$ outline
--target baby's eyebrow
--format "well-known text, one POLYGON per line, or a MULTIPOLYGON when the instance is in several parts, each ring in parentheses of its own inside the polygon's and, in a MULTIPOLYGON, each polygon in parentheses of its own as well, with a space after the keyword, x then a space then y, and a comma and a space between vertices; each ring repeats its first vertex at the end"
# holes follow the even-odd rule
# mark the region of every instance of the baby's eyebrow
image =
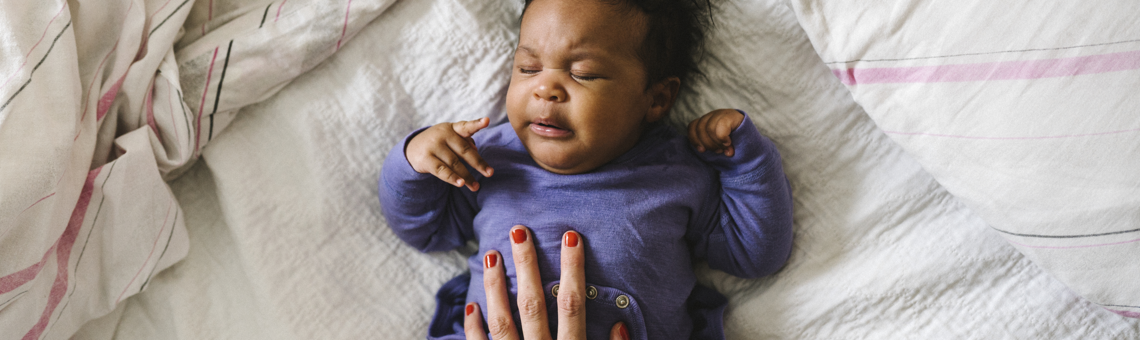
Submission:
MULTIPOLYGON (((573 61, 590 60, 599 60, 604 59, 607 55, 604 51, 600 51, 592 49, 583 49, 579 48, 574 50, 568 55, 568 59, 573 61)), ((529 46, 520 45, 516 47, 515 54, 524 53, 529 56, 534 57, 538 57, 538 54, 533 51, 529 46)))
POLYGON ((516 49, 515 55, 516 54, 520 53, 518 52, 523 52, 530 56, 536 56, 536 55, 529 47, 519 45, 516 49))

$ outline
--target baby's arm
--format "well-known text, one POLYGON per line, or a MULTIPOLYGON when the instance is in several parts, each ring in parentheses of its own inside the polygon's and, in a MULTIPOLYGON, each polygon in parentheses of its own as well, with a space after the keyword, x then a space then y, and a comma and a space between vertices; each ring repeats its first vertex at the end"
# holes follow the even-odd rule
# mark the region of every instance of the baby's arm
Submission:
MULTIPOLYGON (((703 151, 698 155, 719 172, 721 189, 718 197, 709 197, 714 206, 706 217, 698 218, 707 224, 694 239, 696 255, 705 257, 712 268, 725 271, 736 276, 749 278, 769 275, 780 269, 790 254, 792 242, 792 202, 791 189, 783 171, 780 156, 773 143, 759 133, 748 117, 737 111, 726 112, 719 110, 705 116, 736 114, 740 120, 733 128, 730 135, 710 137, 723 149, 723 155, 703 151)), ((709 151, 715 151, 708 144, 700 143, 709 151)), ((713 128, 714 132, 724 131, 721 128, 713 128)), ((711 118, 710 123, 720 121, 711 118)))
POLYGON ((473 237, 472 222, 476 211, 474 193, 478 189, 478 183, 462 162, 471 163, 484 175, 490 175, 492 171, 477 153, 471 135, 487 126, 486 118, 476 121, 440 124, 415 132, 392 149, 384 163, 378 189, 382 210, 392 230, 403 240, 421 251, 438 251, 454 249, 473 237))

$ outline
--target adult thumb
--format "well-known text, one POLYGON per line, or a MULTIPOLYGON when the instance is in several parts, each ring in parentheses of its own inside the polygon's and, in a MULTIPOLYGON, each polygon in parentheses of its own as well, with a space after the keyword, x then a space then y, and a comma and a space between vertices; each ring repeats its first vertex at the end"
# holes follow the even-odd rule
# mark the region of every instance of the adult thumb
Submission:
POLYGON ((618 322, 611 328, 610 337, 608 337, 612 340, 628 340, 630 339, 627 328, 623 322, 618 322))

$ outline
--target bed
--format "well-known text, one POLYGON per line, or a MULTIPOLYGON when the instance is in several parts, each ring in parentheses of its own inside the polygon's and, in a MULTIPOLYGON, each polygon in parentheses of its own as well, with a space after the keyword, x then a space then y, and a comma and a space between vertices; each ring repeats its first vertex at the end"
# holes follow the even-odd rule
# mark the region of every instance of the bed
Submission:
MULTIPOLYGON (((522 1, 395 0, 115 0, 0 3, 0 227, 0 337, 32 339, 420 339, 425 336, 438 286, 464 271, 471 250, 421 254, 395 238, 380 212, 375 183, 387 152, 411 130, 438 122, 486 117, 500 123, 522 1)), ((740 280, 696 263, 700 281, 730 297, 724 325, 728 339, 1140 339, 1140 150, 1140 26, 1134 19, 1140 4, 1130 0, 1007 3, 978 0, 943 2, 904 0, 852 3, 812 0, 727 0, 719 2, 703 68, 708 75, 680 98, 672 118, 679 124, 717 107, 741 108, 779 146, 795 196, 795 244, 789 263, 773 277, 740 280)))

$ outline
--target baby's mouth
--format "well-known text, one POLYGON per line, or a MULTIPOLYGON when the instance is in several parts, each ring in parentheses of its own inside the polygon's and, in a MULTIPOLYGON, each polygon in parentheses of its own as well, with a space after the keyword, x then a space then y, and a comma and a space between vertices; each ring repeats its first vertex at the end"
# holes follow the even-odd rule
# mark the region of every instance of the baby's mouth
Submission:
POLYGON ((553 138, 559 138, 569 136, 571 131, 562 127, 552 120, 544 119, 537 119, 531 123, 529 127, 532 132, 542 137, 553 138))

